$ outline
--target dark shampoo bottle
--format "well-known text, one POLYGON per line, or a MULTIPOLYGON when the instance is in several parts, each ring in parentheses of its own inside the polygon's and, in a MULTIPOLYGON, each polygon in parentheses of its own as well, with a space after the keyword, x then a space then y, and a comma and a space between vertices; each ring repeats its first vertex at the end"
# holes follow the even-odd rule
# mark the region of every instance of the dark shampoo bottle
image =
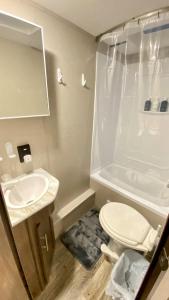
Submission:
POLYGON ((151 105, 152 103, 150 99, 149 99, 145 101, 144 110, 145 111, 151 111, 151 105))

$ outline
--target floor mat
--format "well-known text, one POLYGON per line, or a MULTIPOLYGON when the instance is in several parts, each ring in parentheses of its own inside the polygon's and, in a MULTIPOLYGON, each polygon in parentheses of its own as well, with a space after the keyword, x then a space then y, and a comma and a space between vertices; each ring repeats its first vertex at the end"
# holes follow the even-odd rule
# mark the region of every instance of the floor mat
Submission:
POLYGON ((90 209, 84 216, 79 219, 79 221, 72 225, 70 229, 61 236, 61 240, 63 243, 72 254, 74 256, 79 260, 86 269, 90 270, 96 263, 101 256, 101 252, 100 248, 102 243, 108 244, 109 240, 109 236, 105 233, 101 226, 99 222, 99 212, 95 209, 90 209))

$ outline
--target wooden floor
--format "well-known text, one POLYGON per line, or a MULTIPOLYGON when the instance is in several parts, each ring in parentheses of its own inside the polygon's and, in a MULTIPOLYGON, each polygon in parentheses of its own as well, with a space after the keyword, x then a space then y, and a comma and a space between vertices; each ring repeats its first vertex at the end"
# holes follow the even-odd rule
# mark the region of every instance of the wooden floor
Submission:
POLYGON ((52 266, 50 279, 48 284, 42 294, 38 298, 37 300, 94 300, 108 300, 112 298, 107 296, 106 297, 104 290, 109 278, 113 266, 109 263, 102 257, 92 271, 85 270, 83 266, 78 262, 64 246, 60 241, 56 241, 56 247, 52 266))

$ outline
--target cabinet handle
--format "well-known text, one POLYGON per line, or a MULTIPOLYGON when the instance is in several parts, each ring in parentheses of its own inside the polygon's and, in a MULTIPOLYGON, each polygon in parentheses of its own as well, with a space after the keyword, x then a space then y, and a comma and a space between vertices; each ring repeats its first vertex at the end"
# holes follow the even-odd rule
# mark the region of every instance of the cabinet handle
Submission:
POLYGON ((49 249, 48 244, 48 240, 46 232, 44 235, 40 237, 40 241, 45 243, 46 244, 42 245, 41 246, 42 249, 46 249, 47 253, 49 249))

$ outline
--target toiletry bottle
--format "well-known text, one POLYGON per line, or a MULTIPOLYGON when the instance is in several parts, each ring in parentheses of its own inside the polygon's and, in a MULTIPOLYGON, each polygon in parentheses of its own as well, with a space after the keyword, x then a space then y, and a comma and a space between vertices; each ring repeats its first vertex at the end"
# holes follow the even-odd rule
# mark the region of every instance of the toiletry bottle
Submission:
POLYGON ((152 111, 154 112, 158 112, 159 108, 159 100, 156 96, 152 101, 152 111))
POLYGON ((144 107, 144 111, 151 111, 151 109, 152 103, 151 98, 148 98, 145 102, 144 107))
POLYGON ((160 106, 160 112, 167 112, 168 110, 168 99, 164 97, 162 99, 161 97, 160 106))

